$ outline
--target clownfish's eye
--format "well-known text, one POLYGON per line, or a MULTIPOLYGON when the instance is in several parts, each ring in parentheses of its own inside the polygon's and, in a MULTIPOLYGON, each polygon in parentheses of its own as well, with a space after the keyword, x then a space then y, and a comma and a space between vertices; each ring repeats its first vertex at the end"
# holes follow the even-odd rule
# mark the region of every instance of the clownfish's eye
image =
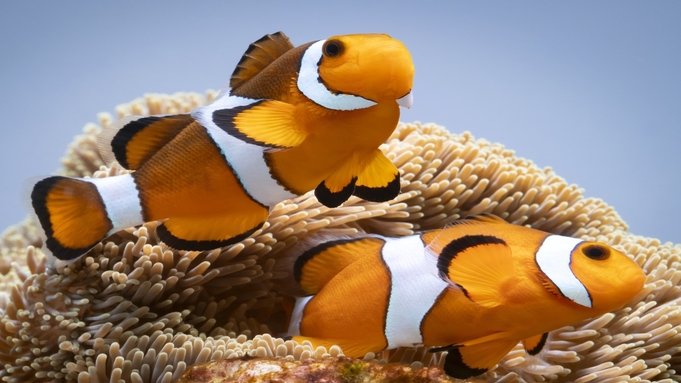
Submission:
POLYGON ((604 260, 609 257, 610 253, 609 249, 603 246, 597 245, 590 245, 583 248, 582 251, 584 255, 591 259, 598 260, 604 260))
POLYGON ((340 41, 336 40, 328 40, 323 46, 322 50, 324 55, 328 57, 334 57, 339 55, 343 52, 344 48, 343 44, 340 41))

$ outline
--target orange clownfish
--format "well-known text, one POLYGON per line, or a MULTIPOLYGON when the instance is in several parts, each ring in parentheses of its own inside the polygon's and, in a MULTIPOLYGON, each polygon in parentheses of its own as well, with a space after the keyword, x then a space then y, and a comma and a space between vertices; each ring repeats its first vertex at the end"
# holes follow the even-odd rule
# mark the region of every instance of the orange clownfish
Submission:
POLYGON ((499 218, 483 214, 458 221, 451 227, 397 239, 372 236, 335 240, 319 243, 298 256, 293 266, 294 277, 307 296, 297 298, 292 312, 289 332, 296 341, 310 340, 315 347, 339 345, 347 356, 361 357, 367 353, 404 346, 422 345, 436 347, 430 351, 448 351, 444 366, 445 372, 452 377, 463 379, 481 374, 492 368, 521 340, 527 353, 534 355, 541 352, 549 331, 618 309, 642 290, 646 278, 640 267, 622 253, 606 245, 548 233, 507 223, 499 218))
POLYGON ((249 46, 231 77, 230 88, 209 105, 198 108, 187 114, 124 118, 108 126, 98 138, 100 152, 107 163, 117 162, 133 173, 102 179, 79 179, 55 176, 32 182, 28 187, 28 207, 44 231, 45 247, 60 260, 76 258, 116 231, 149 221, 164 220, 157 230, 158 237, 173 249, 206 250, 228 245, 245 239, 263 225, 272 206, 283 200, 314 190, 319 201, 328 207, 336 207, 353 195, 372 201, 388 201, 400 193, 399 171, 378 148, 397 126, 400 106, 411 107, 414 68, 410 54, 401 42, 383 34, 343 35, 294 47, 282 32, 264 36, 249 46))

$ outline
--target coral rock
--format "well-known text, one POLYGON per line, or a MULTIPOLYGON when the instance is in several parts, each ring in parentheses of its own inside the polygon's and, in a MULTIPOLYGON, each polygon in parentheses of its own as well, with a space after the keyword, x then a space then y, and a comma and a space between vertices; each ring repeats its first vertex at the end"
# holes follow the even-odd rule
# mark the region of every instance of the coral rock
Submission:
POLYGON ((192 367, 179 379, 178 383, 248 383, 271 382, 303 383, 312 382, 345 383, 365 383, 372 382, 379 383, 404 382, 427 383, 443 383, 457 381, 446 376, 441 369, 433 367, 412 368, 408 366, 394 363, 384 364, 345 357, 325 358, 320 360, 310 359, 299 361, 282 358, 244 358, 216 361, 192 367))

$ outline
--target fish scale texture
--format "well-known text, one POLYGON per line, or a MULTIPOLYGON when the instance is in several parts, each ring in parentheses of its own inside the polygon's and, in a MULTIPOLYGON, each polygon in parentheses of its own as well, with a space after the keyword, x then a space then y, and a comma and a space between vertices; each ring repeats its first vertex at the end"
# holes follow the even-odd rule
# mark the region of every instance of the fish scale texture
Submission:
MULTIPOLYGON (((461 217, 485 212, 495 214, 510 222, 558 234, 600 241, 623 251, 645 270, 647 280, 644 290, 620 310, 551 332, 544 350, 536 357, 527 356, 519 344, 493 369, 475 380, 494 382, 671 382, 681 380, 681 270, 681 246, 631 234, 615 210, 600 199, 583 197, 583 190, 559 177, 549 168, 541 168, 500 145, 475 138, 469 133, 454 134, 435 124, 400 124, 382 149, 403 173, 402 192, 394 201, 376 203, 353 198, 335 210, 319 204, 312 193, 277 204, 265 225, 250 238, 232 246, 205 252, 172 251, 156 239, 154 222, 114 234, 77 261, 67 265, 49 264, 39 249, 41 242, 30 219, 6 230, 0 238, 0 360, 2 381, 153 382, 177 382, 189 366, 220 359, 242 357, 285 357, 284 361, 339 357, 343 351, 338 347, 312 349, 309 343, 299 344, 276 337, 285 331, 286 321, 277 282, 287 278, 275 268, 282 252, 298 239, 323 231, 332 236, 366 231, 394 237, 441 227, 461 217)), ((106 169, 97 151, 96 135, 113 117, 101 113, 99 124, 89 124, 68 148, 60 175, 105 177, 126 172, 116 167, 106 169)), ((118 116, 183 113, 213 100, 217 93, 210 91, 205 95, 187 92, 173 95, 151 94, 117 108, 118 116)), ((429 353, 425 348, 404 348, 367 355, 364 359, 401 363, 416 368, 442 365, 443 353, 429 353)))

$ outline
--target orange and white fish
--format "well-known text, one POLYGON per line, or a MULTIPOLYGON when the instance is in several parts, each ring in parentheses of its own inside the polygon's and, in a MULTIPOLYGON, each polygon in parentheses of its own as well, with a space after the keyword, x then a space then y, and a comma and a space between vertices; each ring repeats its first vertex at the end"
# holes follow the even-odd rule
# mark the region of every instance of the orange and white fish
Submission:
POLYGON ((173 248, 191 250, 213 249, 243 240, 263 225, 272 206, 283 200, 314 190, 319 201, 328 207, 336 207, 353 195, 372 201, 388 201, 400 193, 399 171, 378 148, 397 126, 400 106, 411 107, 414 68, 410 54, 401 42, 383 34, 343 35, 294 47, 282 32, 265 36, 249 46, 231 77, 230 88, 210 104, 186 114, 125 118, 108 126, 98 137, 100 152, 108 163, 117 162, 133 173, 104 179, 79 179, 55 176, 32 182, 28 187, 28 207, 44 231, 46 248, 62 260, 76 258, 116 231, 149 221, 164 220, 157 230, 158 238, 173 248))
POLYGON ((483 215, 458 221, 451 227, 397 239, 371 236, 333 240, 320 243, 302 252, 293 265, 293 275, 307 296, 297 298, 292 312, 289 332, 297 342, 308 340, 315 346, 339 345, 347 356, 361 357, 367 353, 404 346, 426 345, 436 347, 433 351, 448 350, 443 370, 452 377, 463 379, 487 372, 521 340, 528 354, 536 355, 543 347, 549 331, 618 309, 642 290, 646 278, 640 267, 625 255, 607 245, 548 233, 507 223, 493 216, 483 215))

